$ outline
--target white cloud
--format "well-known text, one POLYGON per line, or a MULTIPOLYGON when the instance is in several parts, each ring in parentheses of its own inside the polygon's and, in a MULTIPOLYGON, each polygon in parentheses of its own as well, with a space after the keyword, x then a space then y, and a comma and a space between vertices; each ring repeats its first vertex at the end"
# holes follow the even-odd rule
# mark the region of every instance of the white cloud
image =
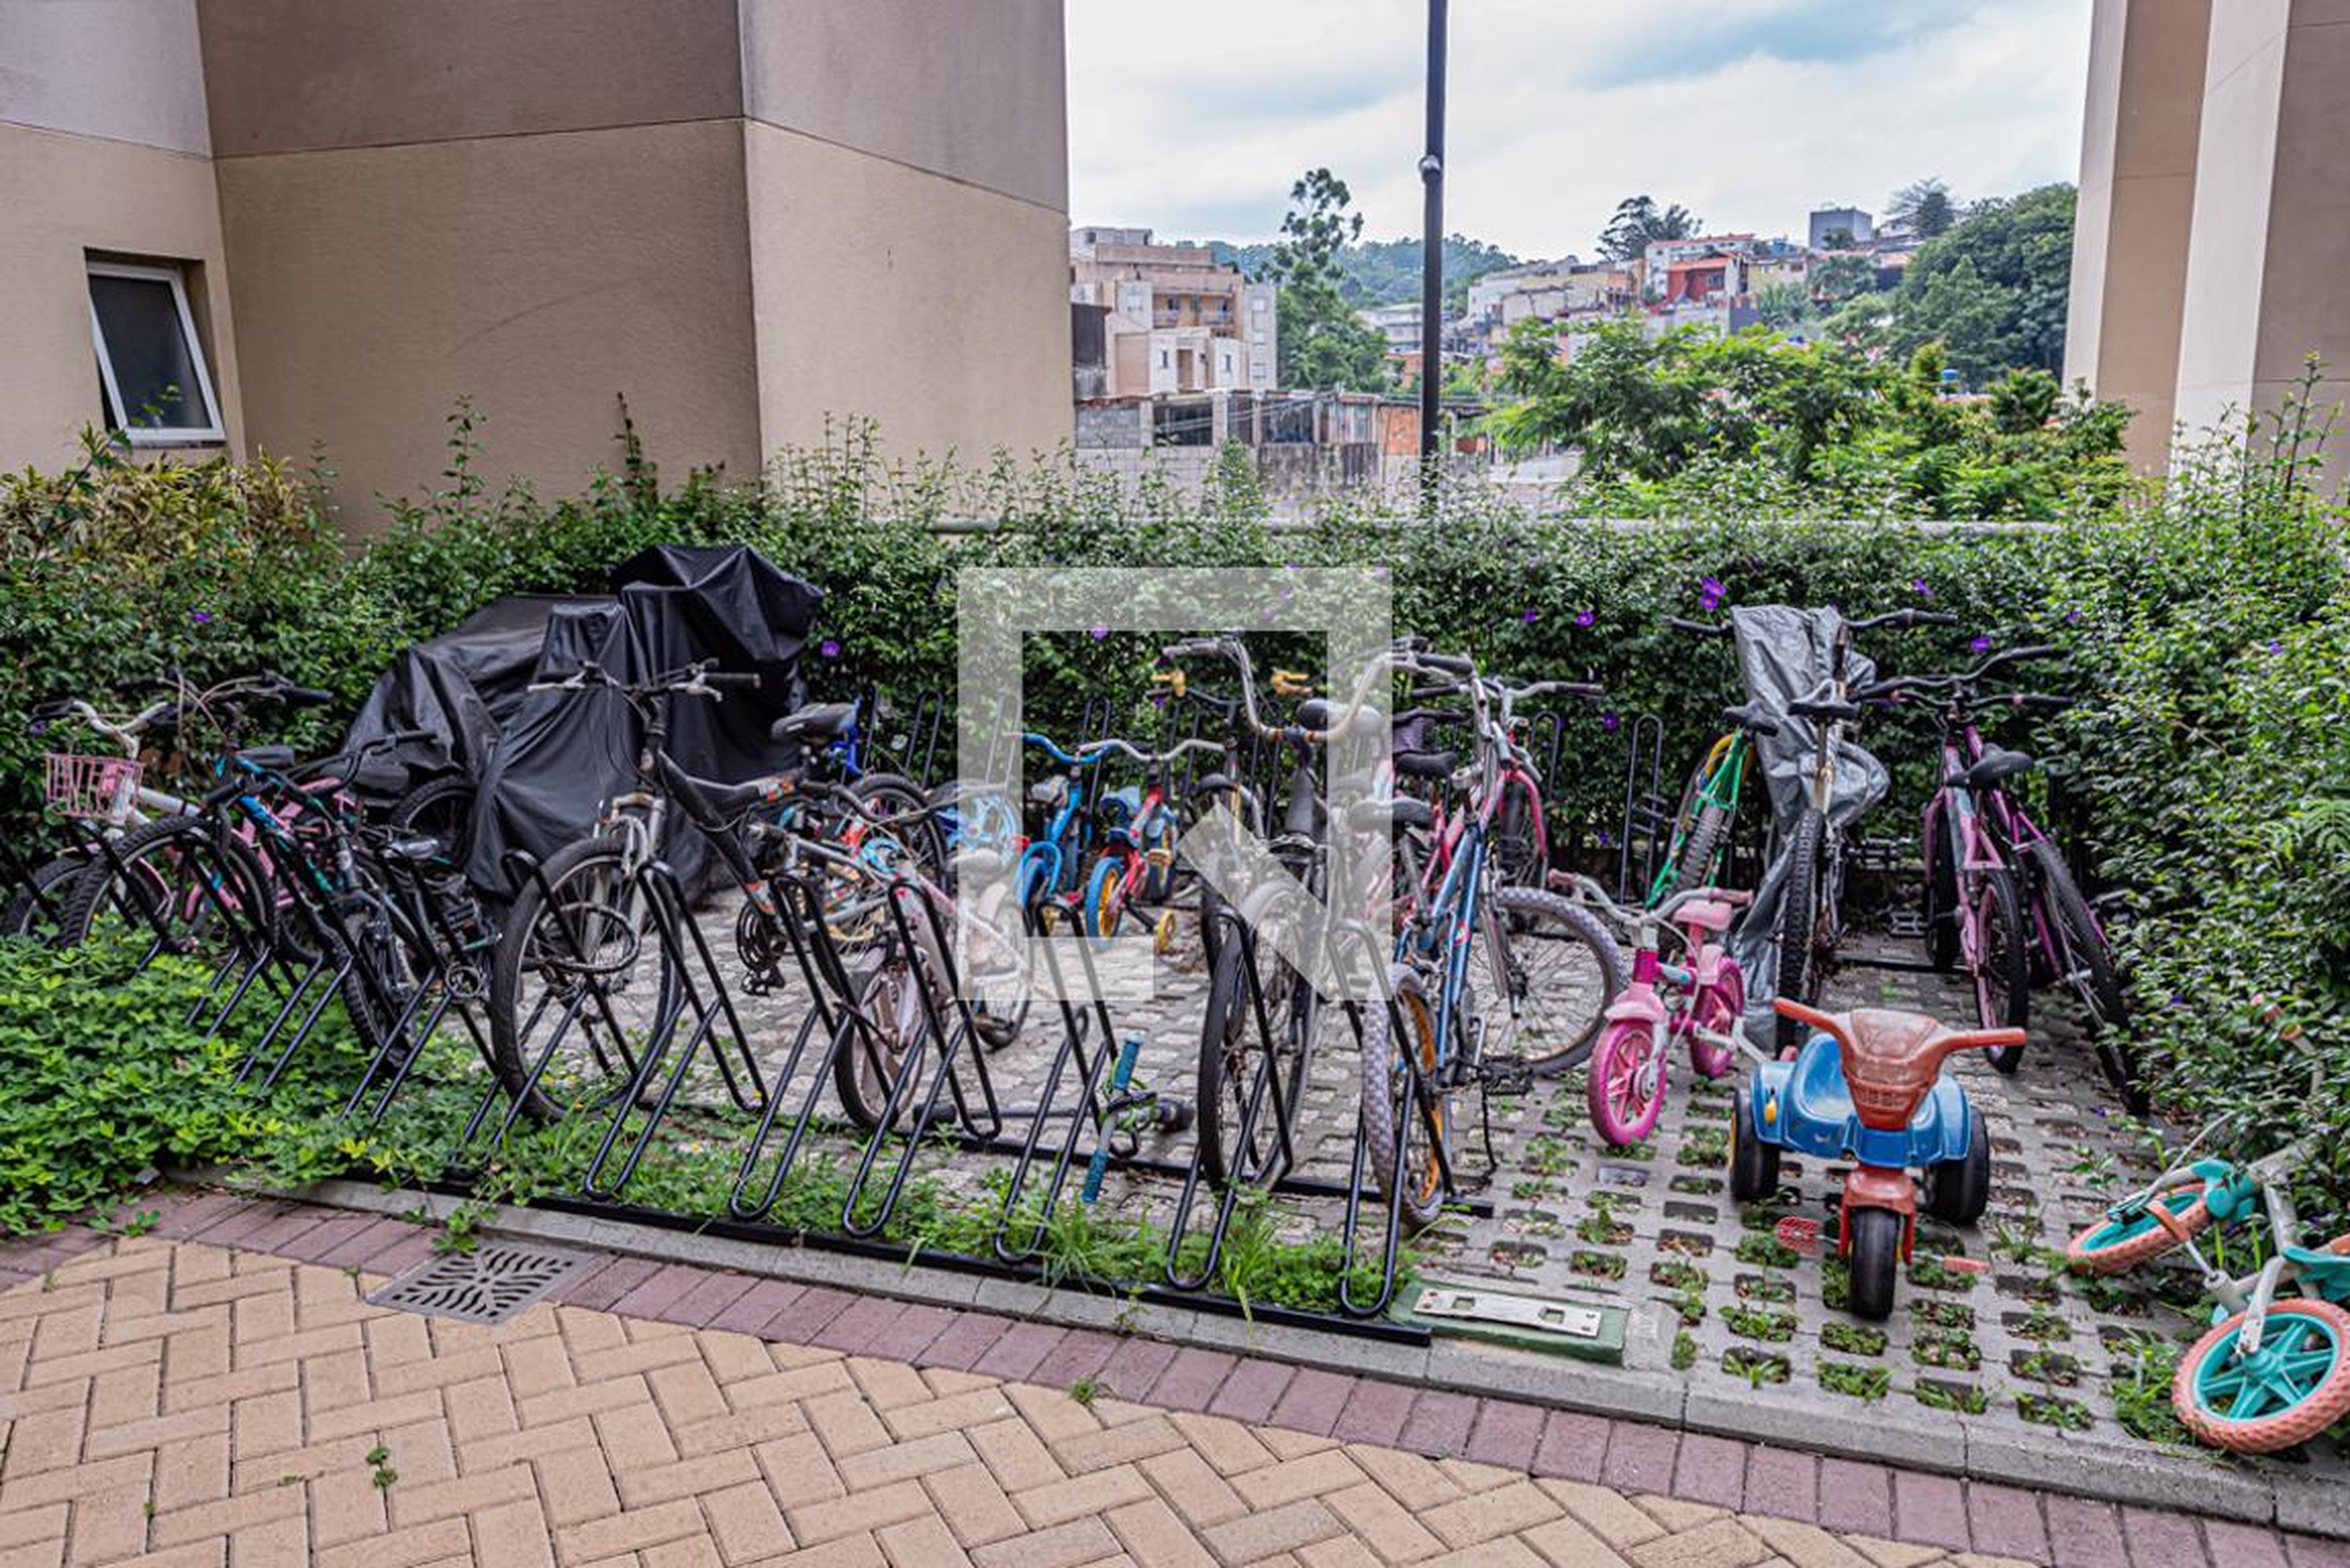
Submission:
MULTIPOLYGON (((1447 226, 1532 256, 1586 252, 1618 198, 1643 192, 1692 207, 1717 231, 1796 232, 1813 205, 1847 202, 1876 210, 1898 184, 1938 173, 1962 197, 2006 193, 2077 174, 2089 8, 2069 0, 1462 0, 1453 5, 1447 226)), ((1348 181, 1374 236, 1419 232, 1424 7, 1419 0, 1196 0, 1172 12, 1117 0, 1069 0, 1072 216, 1078 223, 1141 223, 1170 235, 1261 238, 1275 231, 1296 174, 1325 163, 1348 181)))

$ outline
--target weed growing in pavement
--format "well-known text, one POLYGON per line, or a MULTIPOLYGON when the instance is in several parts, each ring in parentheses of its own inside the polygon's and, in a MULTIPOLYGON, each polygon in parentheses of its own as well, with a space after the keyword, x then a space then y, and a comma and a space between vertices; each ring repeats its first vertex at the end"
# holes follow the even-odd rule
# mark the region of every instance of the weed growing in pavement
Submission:
POLYGON ((1800 1256, 1794 1249, 1779 1241, 1774 1235, 1762 1231, 1751 1231, 1741 1239, 1735 1255, 1739 1262, 1756 1266, 1793 1270, 1800 1261, 1800 1256))
POLYGON ((1690 1334, 1684 1330, 1676 1334, 1670 1354, 1670 1365, 1676 1371, 1687 1371, 1694 1366, 1699 1355, 1698 1343, 1690 1334))
POLYGON ((1871 1356, 1881 1355, 1888 1343, 1884 1331, 1835 1318, 1825 1324, 1821 1331, 1822 1344, 1826 1347, 1846 1354, 1871 1356))
POLYGON ((2171 1449, 2208 1455, 2178 1419, 2172 1398, 2173 1381, 2183 1350, 2179 1345, 2165 1337, 2147 1334, 2126 1334, 2114 1346, 2107 1391, 2117 1421, 2130 1435, 2171 1449))
POLYGON ((1068 1390, 1069 1397, 1080 1407, 1090 1407, 1105 1391, 1105 1386, 1096 1375, 1086 1375, 1075 1380, 1068 1390))
POLYGON ((1914 1336, 1910 1348, 1911 1357, 1918 1365, 1938 1368, 1973 1371, 1982 1364, 1981 1352, 1971 1340, 1960 1334, 1936 1331, 1921 1331, 1914 1336))
POLYGON ((1725 1371, 1743 1378, 1756 1388, 1787 1383, 1792 1374, 1791 1365, 1786 1356, 1748 1346, 1734 1346, 1724 1353, 1721 1364, 1725 1371))
POLYGON ((2092 1415, 2086 1407, 2075 1402, 2049 1396, 2021 1394, 2016 1397, 2019 1413, 2025 1421, 2069 1431, 2086 1431, 2094 1424, 2092 1415))
POLYGON ((1792 1313, 1757 1309, 1740 1304, 1727 1307, 1722 1314, 1722 1323, 1739 1336, 1773 1343, 1783 1343, 1793 1338, 1797 1324, 1796 1316, 1792 1313))
POLYGON ((1818 1368, 1818 1379, 1822 1386, 1830 1391, 1869 1401, 1885 1398, 1890 1388, 1890 1371, 1883 1366, 1869 1366, 1847 1363, 1822 1362, 1818 1368))
POLYGON ((1972 1415, 1981 1415, 1989 1409, 1989 1396, 1978 1386, 1920 1377, 1912 1389, 1913 1398, 1927 1408, 1972 1415))

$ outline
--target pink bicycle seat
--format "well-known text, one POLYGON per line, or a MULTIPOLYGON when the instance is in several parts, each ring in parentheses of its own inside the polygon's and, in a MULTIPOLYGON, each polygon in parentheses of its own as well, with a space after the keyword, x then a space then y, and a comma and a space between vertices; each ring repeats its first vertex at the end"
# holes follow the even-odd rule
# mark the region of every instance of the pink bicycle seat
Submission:
POLYGON ((1695 899, 1680 906, 1672 918, 1686 925, 1715 933, 1725 932, 1732 923, 1734 909, 1729 902, 1717 899, 1695 899))

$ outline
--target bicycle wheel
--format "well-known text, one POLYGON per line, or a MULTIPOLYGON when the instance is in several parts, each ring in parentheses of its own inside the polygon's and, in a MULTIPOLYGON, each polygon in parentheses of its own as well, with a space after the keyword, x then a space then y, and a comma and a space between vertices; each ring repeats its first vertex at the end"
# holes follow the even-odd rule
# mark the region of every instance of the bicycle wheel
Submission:
POLYGON ((1418 1231, 1437 1218, 1446 1195, 1444 1176, 1450 1158, 1451 1115, 1447 1093, 1440 1084, 1434 1007, 1415 971, 1399 964, 1392 971, 1388 1003, 1364 1008, 1360 1100, 1361 1132, 1372 1179, 1381 1198, 1397 1205, 1406 1229, 1418 1231))
POLYGON ((99 855, 72 886, 58 913, 57 944, 64 946, 112 938, 162 952, 201 959, 258 955, 278 929, 275 904, 255 857, 240 839, 221 833, 210 818, 184 815, 142 824, 112 843, 110 855, 99 855))
POLYGON ((2054 843, 2038 839, 2028 849, 2054 923, 2062 981, 2081 999, 2090 1027, 2092 1044, 2102 1072, 2130 1111, 2143 1116, 2148 1106, 2126 1037, 2129 1011, 2126 989, 2110 944, 2054 843))
POLYGON ((575 842, 552 855, 522 887, 496 950, 489 993, 492 1063, 500 1081, 530 1117, 546 1122, 608 1104, 624 1093, 645 1051, 675 1026, 681 985, 658 928, 660 914, 617 836, 598 836, 575 842))
POLYGON ((868 1132, 880 1129, 889 1116, 889 1099, 929 1028, 923 996, 926 975, 904 941, 892 935, 854 981, 852 1005, 862 1023, 851 1023, 832 1061, 836 1092, 852 1123, 868 1132))
POLYGON ((848 786, 849 794, 862 805, 883 815, 880 824, 910 852, 922 876, 932 881, 942 881, 949 870, 939 818, 931 812, 931 799, 915 782, 899 774, 868 772, 848 786))
POLYGON ((1512 888, 1540 888, 1546 878, 1548 856, 1546 832, 1540 802, 1523 782, 1513 776, 1506 780, 1488 846, 1504 884, 1512 888))
POLYGON ((1731 812, 1720 805, 1708 803, 1700 809, 1697 819, 1683 842, 1682 852, 1677 862, 1671 893, 1675 896, 1713 884, 1716 863, 1728 842, 1731 823, 1731 812))
POLYGON ((421 984, 419 957, 429 945, 405 911, 379 889, 350 901, 343 908, 338 924, 330 930, 338 965, 348 960, 338 989, 356 1035, 369 1058, 380 1054, 398 1031, 413 1028, 419 1010, 413 1003, 421 984))
POLYGON ((1660 1027, 1646 1018, 1627 1018, 1611 1024, 1592 1054, 1586 1089, 1586 1106, 1593 1126, 1610 1147, 1624 1147, 1641 1142, 1652 1131, 1661 1113, 1666 1085, 1666 1071, 1660 1027))
POLYGON ((86 851, 57 856, 37 866, 0 911, 0 938, 23 938, 47 943, 57 941, 60 929, 60 915, 77 880, 89 868, 92 855, 86 851))
MULTIPOLYGON (((1978 1023, 1982 1028, 2023 1028, 2028 1023, 2030 998, 2030 961, 2022 910, 2013 878, 2004 868, 1978 872, 1972 915, 1979 934, 1972 975, 1978 1023)), ((1994 1068, 2012 1075, 2022 1064, 2023 1045, 1995 1048, 1987 1054, 1994 1068)))
POLYGON ((459 776, 433 780, 399 799, 387 818, 390 827, 405 835, 432 838, 439 846, 441 861, 452 866, 463 865, 469 841, 472 814, 477 792, 472 781, 459 776))
POLYGON ((2173 1407, 2181 1423, 2202 1442, 2233 1452, 2271 1453, 2312 1441, 2350 1412, 2350 1311, 2318 1298, 2293 1298, 2272 1303, 2262 1326, 2260 1348, 2248 1355, 2241 1349, 2249 1314, 2238 1312, 2209 1330, 2183 1356, 2173 1378, 2173 1407))
POLYGON ((1517 1045, 1528 1068, 1545 1076, 1565 1072, 1586 1062, 1606 1024, 1605 1011, 1625 984, 1620 953, 1615 940, 1590 912, 1558 893, 1513 886, 1497 889, 1492 896, 1489 941, 1498 939, 1506 973, 1497 979, 1491 972, 1492 952, 1485 942, 1474 949, 1471 969, 1471 994, 1504 1000, 1511 1016, 1503 1041, 1487 1041, 1487 1051, 1517 1045))
POLYGON ((1948 972, 1956 967, 1961 955, 1960 924, 1960 858, 1957 836, 1947 806, 1947 796, 1938 796, 1927 815, 1927 832, 1923 835, 1928 862, 1922 888, 1924 940, 1929 961, 1937 971, 1948 972))
POLYGON ((1220 945, 1211 977, 1196 1073, 1199 1151, 1202 1175, 1211 1184, 1269 1182, 1283 1174, 1284 1142, 1293 1153, 1318 1002, 1312 991, 1267 942, 1253 943, 1265 1028, 1261 1029, 1247 971, 1252 944, 1230 931, 1220 945), (1271 1073, 1260 1093, 1257 1080, 1264 1073, 1271 1073), (1253 1123, 1249 1114, 1252 1099, 1257 1102, 1253 1123), (1285 1114, 1289 1125, 1287 1140, 1282 1125, 1285 1114))
MULTIPOLYGON (((1809 1005, 1816 1002, 1822 978, 1816 948, 1824 921, 1820 891, 1826 823, 1822 813, 1806 809, 1792 841, 1776 931, 1777 949, 1774 994, 1809 1005)), ((1805 1028, 1788 1017, 1775 1017, 1775 1047, 1783 1057, 1801 1048, 1805 1028)))

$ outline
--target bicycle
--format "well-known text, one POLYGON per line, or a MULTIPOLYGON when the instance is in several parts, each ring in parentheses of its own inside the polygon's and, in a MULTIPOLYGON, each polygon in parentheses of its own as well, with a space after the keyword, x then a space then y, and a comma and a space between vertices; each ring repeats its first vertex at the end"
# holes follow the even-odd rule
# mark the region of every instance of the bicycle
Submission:
MULTIPOLYGON (((2044 692, 1985 692, 1982 685, 2012 665, 2060 656, 2058 649, 2033 646, 1996 654, 1970 671, 1945 677, 1902 677, 1882 689, 1898 702, 1913 693, 1937 698, 1939 784, 1922 815, 1924 935, 1929 960, 1938 970, 1965 969, 1974 988, 1979 1020, 1986 1026, 2027 1024, 2031 986, 2040 978, 2067 985, 2083 1002, 2101 1070, 2130 1110, 2143 1114, 2147 1105, 2121 1034, 2128 1005, 2118 966, 2095 914, 2074 883, 2063 854, 2015 795, 2012 784, 2040 767, 2034 757, 1985 742, 1977 721, 1987 710, 2070 709, 2072 699, 2044 692)), ((2021 1064, 2022 1047, 1990 1054, 1994 1066, 2012 1075, 2021 1064)))
MULTIPOLYGON (((1196 752, 1221 755, 1222 748, 1208 741, 1190 738, 1163 752, 1146 752, 1123 740, 1108 738, 1084 748, 1081 756, 1116 751, 1148 769, 1147 781, 1139 789, 1106 791, 1099 802, 1105 844, 1087 881, 1080 910, 1080 927, 1097 943, 1109 940, 1132 903, 1163 906, 1172 891, 1177 828, 1170 792, 1169 768, 1180 758, 1196 752)), ((1162 908, 1150 925, 1158 953, 1164 955, 1173 948, 1175 912, 1162 908)))
MULTIPOLYGON (((1956 616, 1907 608, 1856 622, 1835 617, 1827 673, 1808 694, 1785 703, 1785 713, 1812 726, 1814 743, 1802 809, 1785 839, 1787 866, 1774 931, 1777 950, 1773 994, 1810 1006, 1815 1005, 1843 936, 1842 888, 1845 867, 1845 825, 1836 819, 1836 784, 1840 747, 1862 715, 1862 703, 1877 694, 1874 687, 1854 691, 1848 682, 1853 634, 1884 628, 1956 624, 1956 616)), ((1776 1015, 1775 1044, 1781 1055, 1792 1053, 1803 1044, 1802 1026, 1783 1013, 1776 1015)))
MULTIPOLYGON (((954 907, 898 834, 911 824, 934 823, 941 805, 893 812, 845 785, 794 771, 732 784, 694 777, 667 750, 669 704, 679 699, 711 701, 756 680, 694 665, 640 682, 621 682, 590 662, 536 691, 611 691, 628 702, 641 725, 637 788, 610 801, 588 834, 530 868, 499 944, 490 984, 492 1052, 496 1074, 521 1112, 546 1122, 643 1090, 691 1001, 679 954, 709 959, 691 916, 654 878, 672 808, 706 838, 746 902, 736 924, 737 953, 760 992, 776 984, 783 954, 814 944, 814 971, 846 1008, 831 1052, 837 1091, 853 1121, 874 1128, 889 1118, 896 1085, 934 1015, 966 1017, 927 912, 954 907), (839 1032, 854 1028, 859 1048, 843 1050, 839 1032), (583 1038, 566 1048, 575 1025, 583 1038)), ((778 737, 820 735, 837 717, 819 706, 776 722, 778 737)), ((737 1064, 754 1096, 765 1094, 747 1050, 738 1064, 715 1053, 730 1095, 754 1109, 736 1081, 737 1064)), ((996 1027, 1017 1029, 1017 1015, 992 1019, 996 1027)), ((705 1015, 695 1044, 715 1027, 705 1015)), ((740 1023, 720 999, 739 1041, 740 1023)))
POLYGON ((1415 1228, 1426 1225, 1461 1187, 1453 1153, 1452 1096, 1472 1084, 1490 1091, 1527 1083, 1541 1066, 1558 1071, 1586 1057, 1603 1023, 1603 1009, 1623 986, 1617 944, 1590 913, 1555 891, 1506 885, 1490 848, 1514 744, 1506 721, 1517 702, 1551 695, 1598 697, 1598 688, 1563 680, 1513 685, 1478 674, 1471 659, 1409 649, 1396 654, 1397 666, 1443 683, 1425 695, 1464 694, 1470 701, 1475 758, 1455 786, 1464 797, 1431 895, 1408 915, 1395 940, 1384 1006, 1366 1009, 1361 1072, 1362 1137, 1378 1191, 1415 1228), (1471 961, 1481 950, 1486 961, 1484 976, 1507 1010, 1494 1029, 1492 1000, 1480 1004, 1472 986, 1471 961), (1523 1027, 1546 1050, 1513 1055, 1504 1051, 1523 1027), (1539 972, 1527 955, 1545 952, 1558 963, 1539 972))
MULTIPOLYGON (((1721 720, 1730 728, 1714 741, 1688 778, 1676 812, 1667 854, 1651 879, 1644 902, 1652 909, 1673 897, 1718 884, 1727 860, 1742 788, 1757 739, 1776 736, 1780 728, 1757 701, 1723 709, 1721 720)), ((1668 624, 1675 629, 1700 637, 1728 639, 1735 635, 1732 623, 1704 623, 1669 617, 1668 624)))
MULTIPOLYGON (((2177 1248, 2185 1248, 2216 1304, 2208 1329, 2181 1357, 2172 1382, 2173 1407, 2182 1424, 2202 1442, 2234 1452, 2271 1453, 2309 1442, 2350 1412, 2350 1233, 2316 1247, 2306 1246, 2289 1186, 2314 1155, 2306 1142, 2297 1142, 2247 1163, 2191 1156, 2230 1122, 2223 1116, 2202 1129, 2171 1168, 2109 1208, 2105 1220, 2075 1235, 2066 1251, 2074 1270, 2095 1274, 2114 1274, 2177 1248), (2266 1256, 2251 1274, 2237 1277, 2198 1243, 2204 1232, 2257 1215, 2268 1221, 2266 1256)), ((2325 1063, 2314 1060, 2309 1097, 2323 1095, 2325 1063)))
POLYGON ((1095 770, 1111 753, 1083 746, 1074 754, 1040 732, 1026 732, 1022 737, 1024 744, 1043 751, 1060 769, 1029 787, 1028 798, 1042 812, 1043 830, 1028 836, 1016 862, 1014 891, 1017 903, 1033 929, 1048 935, 1077 894, 1076 872, 1094 839, 1095 814, 1091 796, 1095 784, 1095 770))
POLYGON ((1693 1069, 1707 1079, 1720 1079, 1733 1070, 1737 1054, 1736 1033, 1747 1002, 1742 971, 1721 940, 1751 895, 1706 887, 1676 891, 1656 904, 1627 909, 1588 876, 1565 875, 1555 877, 1629 936, 1633 953, 1630 981, 1606 1009, 1607 1027, 1591 1053, 1586 1087, 1586 1107, 1594 1127, 1614 1147, 1630 1147, 1651 1135, 1663 1108, 1670 1045, 1684 1044, 1693 1069), (1661 941, 1669 934, 1683 955, 1679 962, 1665 961, 1661 941))

